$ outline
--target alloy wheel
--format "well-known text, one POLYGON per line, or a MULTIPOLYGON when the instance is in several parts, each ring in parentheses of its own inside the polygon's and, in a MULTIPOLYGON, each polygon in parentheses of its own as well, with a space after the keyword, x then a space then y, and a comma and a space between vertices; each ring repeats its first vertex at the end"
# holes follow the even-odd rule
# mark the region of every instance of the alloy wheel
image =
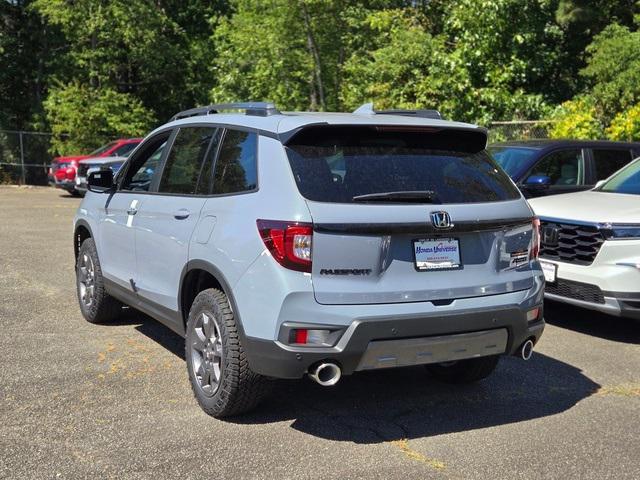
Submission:
POLYGON ((199 315, 194 323, 193 330, 191 333, 191 356, 193 371, 199 386, 203 393, 207 396, 213 396, 219 387, 222 372, 223 358, 222 339, 220 329, 217 322, 211 313, 204 312, 199 315))
POLYGON ((93 261, 90 256, 85 253, 81 258, 78 275, 78 279, 80 292, 80 297, 83 304, 86 308, 91 307, 94 301, 95 289, 95 269, 93 261))

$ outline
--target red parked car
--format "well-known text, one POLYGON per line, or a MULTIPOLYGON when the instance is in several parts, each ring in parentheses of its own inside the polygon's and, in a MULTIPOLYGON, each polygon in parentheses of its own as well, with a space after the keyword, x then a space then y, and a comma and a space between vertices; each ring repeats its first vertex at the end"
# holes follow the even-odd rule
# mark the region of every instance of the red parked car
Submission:
POLYGON ((59 188, 66 189, 71 195, 80 195, 76 188, 76 174, 79 161, 84 159, 97 157, 126 156, 143 140, 140 138, 131 138, 129 139, 119 139, 111 142, 101 147, 87 155, 67 156, 61 156, 53 159, 49 172, 49 182, 59 188))

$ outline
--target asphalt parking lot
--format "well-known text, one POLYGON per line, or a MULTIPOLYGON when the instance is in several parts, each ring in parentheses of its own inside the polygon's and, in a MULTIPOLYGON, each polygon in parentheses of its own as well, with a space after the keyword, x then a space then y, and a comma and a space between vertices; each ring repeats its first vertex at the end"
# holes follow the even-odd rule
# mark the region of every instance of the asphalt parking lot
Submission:
POLYGON ((640 324, 555 304, 546 306, 547 329, 530 362, 506 357, 490 379, 477 385, 460 387, 438 384, 418 368, 372 372, 345 378, 334 388, 324 389, 306 380, 277 383, 274 395, 253 414, 222 422, 204 415, 191 395, 183 355, 184 341, 166 328, 134 311, 125 312, 118 324, 97 326, 86 323, 80 315, 75 295, 71 233, 71 219, 80 201, 52 188, 0 187, 0 478, 251 478, 475 479, 522 478, 638 479, 640 470, 640 324))

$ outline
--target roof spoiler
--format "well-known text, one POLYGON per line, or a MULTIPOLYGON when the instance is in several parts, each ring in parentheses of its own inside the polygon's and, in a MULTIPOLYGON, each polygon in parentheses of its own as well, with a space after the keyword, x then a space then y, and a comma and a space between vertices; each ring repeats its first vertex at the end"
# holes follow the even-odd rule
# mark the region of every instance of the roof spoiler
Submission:
POLYGON ((243 110, 246 115, 264 117, 280 113, 277 109, 274 103, 268 102, 243 102, 239 103, 234 103, 214 104, 203 107, 194 108, 180 112, 173 116, 170 121, 203 115, 216 114, 223 110, 243 110))
POLYGON ((402 109, 382 110, 375 111, 372 103, 365 103, 354 111, 353 114, 362 115, 396 115, 416 117, 442 120, 442 116, 438 110, 427 109, 407 110, 402 109))

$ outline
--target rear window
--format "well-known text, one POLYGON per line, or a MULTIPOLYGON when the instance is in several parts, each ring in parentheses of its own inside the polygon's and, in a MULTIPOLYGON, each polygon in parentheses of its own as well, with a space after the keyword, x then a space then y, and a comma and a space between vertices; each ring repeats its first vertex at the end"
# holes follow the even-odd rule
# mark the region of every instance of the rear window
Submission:
POLYGON ((495 163, 484 149, 484 133, 471 131, 416 128, 409 130, 402 127, 331 127, 309 127, 292 138, 286 148, 290 164, 300 193, 309 200, 334 203, 367 202, 372 195, 371 201, 394 203, 404 202, 441 204, 489 202, 517 199, 520 193, 510 179, 495 163), (372 194, 389 194, 388 198, 379 198, 372 194))

